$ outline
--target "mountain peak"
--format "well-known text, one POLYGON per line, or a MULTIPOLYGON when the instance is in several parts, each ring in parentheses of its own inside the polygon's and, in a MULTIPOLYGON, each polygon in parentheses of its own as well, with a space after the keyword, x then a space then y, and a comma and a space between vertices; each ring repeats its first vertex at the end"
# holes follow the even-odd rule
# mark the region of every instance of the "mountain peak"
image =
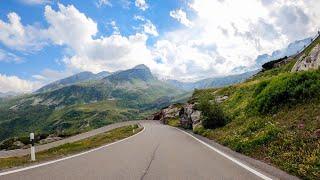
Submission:
POLYGON ((136 66, 131 69, 120 71, 109 76, 106 79, 116 82, 117 81, 130 81, 134 79, 139 79, 144 81, 148 81, 154 79, 154 78, 150 70, 146 65, 142 64, 136 66))
POLYGON ((150 70, 147 66, 143 64, 140 64, 136 66, 131 69, 139 69, 150 70))

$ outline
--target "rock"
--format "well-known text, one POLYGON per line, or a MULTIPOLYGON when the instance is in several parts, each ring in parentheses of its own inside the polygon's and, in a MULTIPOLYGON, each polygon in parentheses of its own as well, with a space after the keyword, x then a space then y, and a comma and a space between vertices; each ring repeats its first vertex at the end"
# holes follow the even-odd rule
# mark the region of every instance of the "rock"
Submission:
POLYGON ((167 124, 169 119, 174 119, 179 118, 181 126, 185 128, 191 128, 195 125, 201 123, 201 111, 195 110, 195 104, 187 103, 182 106, 180 105, 170 105, 169 107, 165 108, 164 108, 160 111, 154 114, 152 119, 155 120, 160 120, 162 123, 167 124))
POLYGON ((19 149, 25 146, 25 144, 20 141, 16 141, 12 144, 16 147, 18 148, 16 149, 19 149))
POLYGON ((167 121, 172 118, 179 118, 179 116, 181 108, 179 104, 173 104, 175 105, 171 105, 166 108, 163 108, 161 111, 154 114, 152 119, 155 120, 160 120, 162 123, 167 124, 167 121))
POLYGON ((320 129, 316 129, 318 130, 314 131, 314 137, 316 138, 320 138, 320 129))
POLYGON ((195 110, 197 111, 194 111, 191 115, 192 124, 198 124, 200 121, 201 115, 201 111, 195 110))
POLYGON ((180 121, 181 125, 185 128, 193 128, 193 126, 200 123, 201 121, 201 111, 195 110, 195 104, 187 104, 185 105, 184 105, 180 113, 180 121))
POLYGON ((305 125, 304 123, 300 123, 299 125, 298 123, 298 128, 300 129, 304 129, 305 125))
POLYGON ((60 140, 64 139, 63 138, 56 136, 52 134, 50 135, 46 138, 39 141, 40 144, 45 144, 60 140))
POLYGON ((318 44, 312 49, 309 55, 304 54, 302 55, 294 66, 292 70, 292 72, 304 71, 312 69, 318 69, 320 66, 320 45, 318 44))
POLYGON ((229 98, 228 96, 217 96, 216 99, 217 104, 218 103, 222 103, 223 102, 229 98))

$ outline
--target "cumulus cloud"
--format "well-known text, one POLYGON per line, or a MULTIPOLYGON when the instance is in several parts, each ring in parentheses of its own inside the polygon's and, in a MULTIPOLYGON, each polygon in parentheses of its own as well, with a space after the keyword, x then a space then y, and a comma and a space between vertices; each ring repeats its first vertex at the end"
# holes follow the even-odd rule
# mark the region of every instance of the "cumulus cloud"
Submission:
POLYGON ((320 18, 319 12, 314 8, 320 6, 315 0, 301 1, 279 0, 266 1, 264 0, 253 0, 245 4, 241 1, 235 0, 211 1, 213 0, 195 0, 189 3, 189 8, 188 12, 193 11, 196 17, 188 21, 182 20, 189 15, 183 11, 177 10, 171 11, 169 15, 184 24, 192 24, 192 26, 186 25, 187 27, 168 32, 157 42, 154 48, 155 55, 164 66, 169 65, 164 72, 171 78, 176 78, 188 80, 211 76, 225 75, 234 72, 233 69, 239 67, 254 67, 256 56, 266 53, 270 53, 275 50, 284 48, 289 43, 295 40, 305 38, 315 34, 320 18))
POLYGON ((2 74, 0 74, 0 92, 20 92, 18 93, 25 92, 31 92, 40 87, 41 87, 42 84, 40 82, 34 81, 25 80, 20 78, 16 76, 9 76, 2 74))
POLYGON ((0 42, 12 49, 23 51, 35 51, 39 50, 46 44, 44 40, 44 32, 40 30, 36 26, 26 25, 27 26, 22 25, 20 16, 13 12, 12 12, 7 15, 8 21, 9 22, 5 22, 1 20, 0 21, 0 42))
MULTIPOLYGON (((169 15, 185 25, 169 32, 159 34, 155 25, 149 20, 141 16, 135 16, 134 19, 142 22, 136 32, 128 36, 122 35, 117 29, 116 21, 110 23, 114 32, 108 36, 97 37, 98 32, 97 23, 72 5, 67 6, 59 4, 56 10, 49 6, 45 6, 45 17, 48 23, 48 28, 43 29, 21 24, 19 16, 14 13, 8 16, 8 22, 0 21, 0 41, 9 47, 21 49, 40 47, 44 46, 35 46, 37 38, 30 32, 35 31, 39 34, 45 32, 45 40, 49 39, 52 43, 67 47, 71 53, 62 59, 68 69, 83 70, 98 72, 103 70, 114 71, 128 68, 141 63, 148 65, 159 77, 189 81, 232 73, 237 67, 246 68, 256 66, 256 57, 261 54, 270 53, 274 50, 283 48, 290 42, 313 35, 317 30, 320 17, 320 3, 315 0, 298 1, 284 0, 274 0, 270 1, 260 0, 252 0, 248 5, 238 0, 225 0, 221 1, 203 0, 194 0, 186 7, 182 7, 171 11, 169 15), (151 45, 146 45, 150 36, 157 36, 157 40, 151 45), (194 14, 192 19, 188 19, 190 11, 194 14), (188 9, 184 12, 181 8, 188 9)), ((138 0, 134 3, 143 10, 147 10, 148 4, 144 1, 138 0)), ((35 76, 34 78, 40 79, 43 77, 35 76)))
POLYGON ((82 13, 79 12, 73 5, 65 6, 58 3, 59 11, 55 11, 49 6, 45 6, 45 17, 50 27, 46 30, 49 37, 53 42, 59 45, 68 45, 72 48, 76 50, 80 50, 83 46, 85 44, 91 41, 93 36, 98 32, 97 25, 92 19, 87 17, 82 13))
POLYGON ((135 0, 135 6, 144 11, 149 8, 149 7, 145 0, 135 0))
POLYGON ((187 18, 186 12, 182 11, 184 10, 179 9, 178 10, 172 11, 170 11, 170 16, 177 20, 182 24, 188 27, 191 27, 192 26, 192 22, 187 18))
MULTIPOLYGON (((99 72, 104 70, 115 71, 131 67, 137 64, 143 63, 152 66, 153 64, 151 53, 146 44, 148 37, 147 33, 150 34, 157 35, 155 28, 151 25, 146 26, 145 33, 137 33, 127 37, 122 35, 118 32, 106 37, 93 38, 97 32, 97 24, 91 19, 87 17, 73 6, 65 6, 59 3, 59 10, 55 11, 49 6, 46 7, 45 16, 49 24, 48 31, 53 42, 60 45, 65 45, 72 50, 74 54, 63 59, 63 61, 69 69, 86 70, 94 72, 99 72)), ((113 25, 116 25, 114 21, 113 25)))

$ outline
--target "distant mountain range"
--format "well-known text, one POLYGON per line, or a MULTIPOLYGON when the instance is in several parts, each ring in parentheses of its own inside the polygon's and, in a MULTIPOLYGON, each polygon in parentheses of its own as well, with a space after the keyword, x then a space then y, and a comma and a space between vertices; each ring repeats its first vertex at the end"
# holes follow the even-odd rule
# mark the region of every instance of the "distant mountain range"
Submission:
POLYGON ((167 80, 166 82, 176 87, 177 88, 182 89, 187 91, 191 91, 195 89, 215 88, 220 87, 226 86, 242 82, 246 80, 260 71, 261 70, 254 70, 256 71, 252 71, 240 74, 227 76, 212 78, 210 78, 194 82, 182 82, 175 80, 167 80))
POLYGON ((86 72, 81 72, 77 74, 71 76, 54 82, 44 86, 35 92, 41 93, 42 92, 53 90, 69 85, 83 82, 91 80, 99 80, 104 78, 111 74, 110 72, 104 71, 97 74, 95 74, 91 72, 85 71, 86 72))
POLYGON ((270 61, 282 58, 286 56, 290 56, 296 54, 301 51, 304 47, 308 45, 312 42, 312 38, 306 38, 306 39, 295 41, 291 43, 285 48, 281 50, 277 50, 272 53, 271 55, 267 54, 259 55, 256 60, 257 67, 260 68, 261 66, 262 65, 270 61))
POLYGON ((6 92, 4 93, 0 92, 0 98, 5 98, 12 97, 22 94, 20 93, 15 92, 9 91, 11 92, 6 92))

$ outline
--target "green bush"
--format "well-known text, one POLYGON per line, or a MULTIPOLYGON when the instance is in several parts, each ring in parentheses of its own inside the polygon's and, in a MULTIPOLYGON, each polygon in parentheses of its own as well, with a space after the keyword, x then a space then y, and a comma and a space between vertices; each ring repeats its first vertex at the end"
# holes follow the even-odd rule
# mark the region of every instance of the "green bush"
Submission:
POLYGON ((306 102, 310 100, 317 99, 320 97, 320 71, 310 71, 306 72, 291 74, 284 74, 274 78, 269 81, 271 82, 265 81, 261 82, 257 87, 252 105, 252 107, 262 114, 274 113, 281 107, 284 105, 293 105, 302 102, 306 102))
POLYGON ((209 129, 213 129, 219 127, 221 127, 225 125, 227 121, 227 119, 222 109, 218 103, 213 99, 214 100, 211 100, 212 98, 213 97, 208 94, 204 94, 206 95, 201 96, 199 100, 199 104, 197 106, 197 110, 198 108, 201 112, 202 110, 202 124, 204 128, 209 129))

